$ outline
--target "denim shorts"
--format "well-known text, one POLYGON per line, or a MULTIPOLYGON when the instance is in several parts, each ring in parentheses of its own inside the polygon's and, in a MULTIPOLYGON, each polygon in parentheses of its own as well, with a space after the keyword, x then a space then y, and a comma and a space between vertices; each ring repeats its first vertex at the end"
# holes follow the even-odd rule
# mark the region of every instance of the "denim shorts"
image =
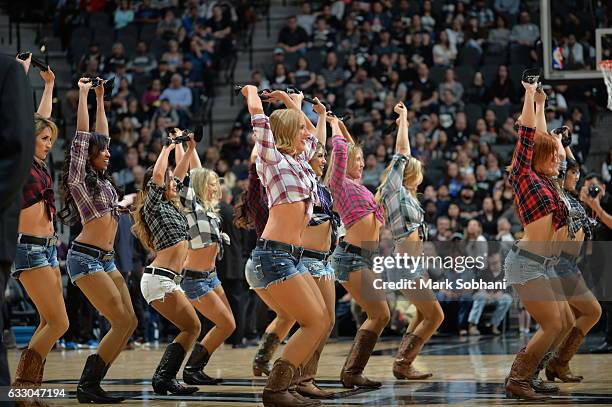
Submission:
POLYGON ((71 249, 67 253, 67 270, 73 284, 80 278, 88 275, 100 272, 105 272, 109 273, 117 269, 114 260, 103 261, 83 253, 77 252, 71 249))
POLYGON ((548 279, 553 278, 556 276, 553 265, 545 266, 529 258, 521 256, 512 250, 507 255, 504 262, 505 277, 508 285, 523 284, 529 281, 540 277, 544 277, 548 279))
POLYGON ((368 257, 361 256, 353 253, 349 253, 345 251, 338 245, 335 249, 330 258, 330 262, 336 276, 336 280, 341 283, 349 281, 349 273, 352 272, 365 269, 372 270, 373 266, 373 259, 368 257))
POLYGON ((580 274, 580 270, 578 266, 575 261, 572 261, 563 257, 559 257, 559 263, 555 267, 555 271, 558 277, 561 278, 568 277, 572 275, 580 274))
POLYGON ((57 248, 55 245, 49 246, 45 246, 29 244, 17 244, 16 249, 16 254, 14 262, 11 268, 11 275, 18 280, 20 274, 24 271, 48 266, 52 268, 58 267, 59 263, 57 257, 57 248))
POLYGON ((335 279, 333 267, 332 268, 329 260, 320 260, 312 258, 306 257, 302 257, 297 267, 301 273, 308 272, 315 278, 324 278, 335 279))
MULTIPOLYGON (((393 282, 399 282, 403 280, 418 280, 423 278, 426 270, 420 264, 416 268, 412 267, 396 267, 385 269, 386 277, 386 281, 393 282)), ((410 266, 410 262, 408 265, 410 266)))
POLYGON ((218 278, 216 272, 211 272, 207 278, 198 279, 194 279, 189 277, 185 277, 182 281, 180 285, 184 291, 189 300, 196 300, 212 291, 217 287, 221 285, 221 282, 218 278))
POLYGON ((181 287, 172 279, 165 276, 148 274, 149 273, 143 273, 140 285, 142 295, 148 304, 156 300, 163 300, 167 294, 177 291, 183 292, 181 287))
POLYGON ((252 267, 245 267, 245 277, 250 287, 254 289, 266 288, 271 285, 282 282, 302 273, 298 268, 298 259, 285 251, 264 249, 256 247, 252 252, 252 267))

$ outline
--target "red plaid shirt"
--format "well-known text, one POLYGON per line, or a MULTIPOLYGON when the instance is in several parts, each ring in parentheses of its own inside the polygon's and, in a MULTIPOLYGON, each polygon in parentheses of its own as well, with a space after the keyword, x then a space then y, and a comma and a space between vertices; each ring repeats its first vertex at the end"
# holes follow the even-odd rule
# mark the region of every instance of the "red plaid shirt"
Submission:
POLYGON ((354 224, 374 211, 376 219, 382 224, 384 224, 383 214, 384 210, 383 206, 376 202, 373 194, 363 185, 356 180, 346 177, 348 154, 348 143, 344 137, 340 135, 333 136, 333 154, 332 171, 329 185, 336 208, 346 229, 350 228, 354 224))
POLYGON ((46 202, 47 213, 51 220, 56 213, 55 200, 53 186, 53 182, 47 167, 44 163, 34 160, 30 172, 29 176, 23 188, 23 192, 22 209, 28 208, 42 200, 46 202))
POLYGON ((523 126, 518 130, 519 137, 512 163, 509 179, 515 193, 515 203, 520 221, 525 226, 549 214, 553 213, 553 225, 555 230, 565 226, 568 213, 567 208, 560 199, 559 192, 549 177, 539 175, 531 168, 535 142, 535 129, 523 126))
POLYGON ((246 195, 246 202, 245 206, 248 220, 250 224, 254 226, 257 236, 260 237, 266 225, 269 213, 266 201, 266 194, 257 174, 255 162, 249 166, 249 183, 246 195))
POLYGON ((280 204, 307 201, 306 213, 312 217, 314 203, 318 205, 317 182, 316 175, 308 163, 315 153, 318 141, 312 133, 306 142, 305 151, 296 157, 281 153, 276 147, 268 116, 262 114, 252 116, 252 124, 256 139, 257 156, 256 167, 259 177, 266 190, 269 208, 280 204))

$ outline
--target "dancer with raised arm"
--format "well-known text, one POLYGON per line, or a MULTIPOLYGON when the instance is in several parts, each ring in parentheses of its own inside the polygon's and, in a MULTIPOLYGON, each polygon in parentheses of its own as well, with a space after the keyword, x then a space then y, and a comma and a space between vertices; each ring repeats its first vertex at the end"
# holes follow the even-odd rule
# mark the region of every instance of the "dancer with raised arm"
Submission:
POLYGON ((284 311, 291 319, 297 321, 300 327, 285 346, 282 357, 275 361, 263 392, 264 406, 311 406, 321 404, 288 391, 299 366, 310 358, 328 330, 330 322, 325 303, 311 274, 300 272, 297 267, 303 251, 302 235, 313 213, 314 205, 319 203, 316 185, 316 176, 308 162, 316 152, 317 139, 309 131, 304 116, 286 93, 278 91, 265 95, 272 101, 282 101, 289 109, 280 109, 273 112, 270 118, 263 114, 263 107, 256 87, 249 85, 242 88, 242 93, 246 98, 256 138, 257 157, 256 162, 257 172, 265 188, 268 201, 269 215, 265 228, 252 254, 253 276, 247 280, 251 286, 264 301, 275 309, 284 311))
POLYGON ((64 197, 64 208, 59 215, 66 224, 82 223, 82 231, 72 243, 67 256, 67 269, 72 282, 77 285, 97 310, 110 321, 111 328, 101 340, 97 352, 88 357, 77 387, 77 399, 82 403, 119 403, 123 398, 111 396, 99 386, 111 365, 123 349, 138 323, 125 281, 115 265, 113 247, 120 213, 127 212, 131 202, 127 200, 119 202, 116 188, 107 170, 110 157, 108 124, 104 109, 104 89, 102 85, 95 88, 97 109, 95 132, 89 132, 89 117, 86 98, 93 84, 89 78, 81 78, 78 83, 79 89, 79 98, 77 116, 77 130, 66 158, 62 186, 64 197))
POLYGON ((334 200, 334 204, 346 229, 346 234, 336 247, 332 255, 332 266, 338 280, 367 314, 367 318, 358 331, 341 372, 341 380, 344 387, 349 388, 357 387, 376 388, 382 386, 381 382, 371 380, 364 376, 363 372, 380 334, 390 319, 390 312, 383 293, 372 292, 373 282, 375 277, 372 271, 373 259, 378 250, 380 228, 384 225, 382 205, 376 202, 373 194, 360 182, 364 165, 362 149, 355 144, 343 123, 336 117, 328 115, 333 137, 333 152, 331 166, 328 170, 328 183, 334 200), (364 287, 369 287, 368 292, 364 296, 364 287))
POLYGON ((185 153, 180 143, 175 149, 177 165, 174 174, 181 203, 184 209, 188 224, 189 248, 185 262, 183 266, 181 287, 196 310, 215 324, 204 337, 200 343, 196 343, 183 371, 183 379, 187 384, 198 385, 216 384, 220 381, 211 377, 202 372, 212 354, 235 330, 236 324, 227 298, 216 272, 215 265, 217 258, 223 257, 223 242, 230 244, 228 236, 220 230, 221 220, 218 213, 218 205, 221 195, 219 176, 213 171, 202 167, 196 149, 196 144, 192 135, 188 142, 188 148, 185 153), (192 168, 187 175, 187 167, 192 168))
MULTIPOLYGON (((151 264, 145 268, 141 281, 141 291, 144 298, 152 307, 180 330, 174 341, 168 345, 156 370, 152 379, 153 390, 158 394, 188 395, 197 391, 198 387, 185 387, 175 378, 187 353, 192 347, 200 332, 201 325, 196 313, 180 285, 182 279, 180 272, 187 254, 188 226, 187 220, 179 206, 177 190, 177 185, 168 166, 169 154, 177 145, 171 140, 162 149, 153 168, 149 168, 145 174, 141 191, 138 196, 134 218, 133 232, 145 247, 155 253, 155 258, 151 264)), ((183 161, 191 160, 189 155, 184 155, 183 161)))
POLYGON ((563 330, 564 322, 552 288, 549 279, 554 273, 553 268, 556 262, 555 232, 566 224, 567 209, 560 200, 559 192, 551 178, 558 175, 559 160, 556 141, 545 132, 536 129, 536 117, 534 109, 534 99, 537 84, 523 82, 525 95, 519 130, 519 137, 509 170, 509 180, 515 192, 515 202, 519 218, 524 228, 524 234, 520 241, 513 245, 505 260, 505 270, 507 282, 513 286, 527 310, 541 327, 529 342, 517 355, 505 384, 506 396, 523 399, 536 400, 546 400, 547 396, 536 394, 531 386, 532 379, 538 365, 563 330))
POLYGON ((20 281, 39 312, 40 322, 28 345, 22 352, 16 371, 14 386, 40 386, 42 381, 46 357, 56 342, 66 331, 69 323, 64 302, 62 283, 57 256, 57 237, 54 226, 54 218, 56 214, 55 199, 51 175, 45 163, 48 154, 57 139, 58 131, 56 124, 51 120, 53 91, 55 76, 50 68, 40 73, 45 83, 43 95, 34 119, 36 141, 33 162, 23 192, 22 208, 19 217, 16 257, 12 269, 12 276, 20 281))
MULTIPOLYGON (((419 257, 423 251, 423 242, 427 236, 427 225, 424 220, 424 211, 421 207, 416 195, 417 188, 423 180, 422 163, 410 155, 407 112, 403 103, 399 102, 393 110, 398 114, 398 132, 395 149, 395 154, 384 175, 378 194, 385 207, 386 220, 391 230, 395 244, 395 253, 406 254, 412 257, 419 257)), ((421 349, 439 327, 445 317, 440 305, 431 289, 418 288, 410 290, 401 290, 404 297, 416 306, 417 312, 407 328, 399 347, 393 366, 393 373, 396 378, 412 380, 429 378, 432 374, 419 371, 411 365, 421 349)), ((423 266, 413 269, 389 270, 392 281, 428 279, 423 266)))

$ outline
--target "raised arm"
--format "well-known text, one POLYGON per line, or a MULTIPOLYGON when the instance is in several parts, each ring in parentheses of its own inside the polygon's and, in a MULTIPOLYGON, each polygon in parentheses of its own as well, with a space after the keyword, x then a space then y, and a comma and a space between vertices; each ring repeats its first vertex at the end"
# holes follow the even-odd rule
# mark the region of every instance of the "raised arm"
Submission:
POLYGON ((410 155, 410 147, 408 133, 409 123, 407 117, 407 110, 402 102, 400 102, 394 107, 394 111, 399 115, 398 122, 398 130, 395 149, 396 153, 404 155, 410 155))
POLYGON ((78 83, 79 89, 79 97, 77 113, 77 125, 76 130, 82 132, 89 132, 89 115, 87 105, 87 99, 89 91, 91 88, 91 81, 87 78, 81 78, 78 83))
POLYGON ((534 107, 534 98, 536 90, 536 84, 530 84, 523 82, 523 85, 526 89, 523 108, 521 116, 519 120, 520 127, 518 132, 519 136, 512 162, 512 174, 530 172, 532 161, 535 142, 534 140, 535 134, 536 117, 534 107))
POLYGON ((252 116, 264 113, 263 106, 256 87, 252 85, 248 85, 243 87, 241 92, 246 99, 249 112, 252 116))
POLYGON ((176 145, 175 150, 175 156, 177 164, 174 173, 174 177, 182 181, 185 177, 191 162, 192 156, 196 149, 196 144, 194 140, 190 139, 187 143, 188 147, 186 152, 183 151, 182 145, 176 145))
POLYGON ((43 117, 50 118, 52 113, 52 108, 53 92, 55 76, 51 69, 49 67, 47 71, 41 71, 40 74, 45 83, 44 88, 43 94, 38 108, 37 113, 43 117))
POLYGON ((104 98, 104 89, 103 84, 95 88, 96 100, 96 123, 95 130, 96 132, 104 135, 109 136, 109 130, 108 121, 105 113, 104 98))
MULTIPOLYGON (((326 122, 327 124, 326 118, 327 114, 325 106, 316 98, 314 99, 317 103, 313 107, 314 111, 318 116, 317 124, 314 133, 318 141, 324 146, 326 146, 327 139, 326 126, 326 122)), ((311 121, 307 119, 307 123, 311 121)))
POLYGON ((540 90, 536 90, 534 97, 535 102, 536 106, 536 124, 535 126, 536 130, 547 133, 547 126, 545 114, 546 98, 547 100, 546 94, 540 90))
POLYGON ((175 148, 176 144, 171 144, 168 146, 164 146, 161 151, 154 166, 153 171, 152 179, 155 184, 160 187, 165 185, 165 176, 168 165, 168 159, 171 151, 175 148))
POLYGON ((328 183, 330 188, 337 191, 341 189, 346 175, 348 159, 348 140, 340 135, 341 133, 340 121, 335 117, 328 116, 333 136, 333 155, 328 183))

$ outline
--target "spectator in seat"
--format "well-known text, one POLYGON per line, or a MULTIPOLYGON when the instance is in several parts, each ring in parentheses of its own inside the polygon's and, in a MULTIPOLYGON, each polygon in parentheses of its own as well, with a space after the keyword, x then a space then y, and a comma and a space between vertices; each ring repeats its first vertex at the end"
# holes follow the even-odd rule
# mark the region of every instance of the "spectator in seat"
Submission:
POLYGON ((531 22, 531 17, 527 11, 521 11, 519 19, 519 24, 516 24, 512 29, 510 37, 511 42, 515 45, 520 45, 528 47, 533 49, 535 42, 540 36, 540 32, 538 26, 532 23, 531 22))
POLYGON ((174 13, 171 9, 167 9, 164 14, 163 18, 157 25, 157 35, 163 39, 168 40, 176 38, 178 31, 179 27, 181 27, 181 20, 177 19, 174 13))
POLYGON ((200 105, 200 98, 204 91, 204 83, 203 81, 204 75, 203 71, 195 69, 193 63, 191 59, 184 59, 182 68, 178 71, 180 71, 180 75, 184 78, 186 87, 191 91, 192 95, 193 107, 193 111, 197 111, 200 105))
POLYGON ((384 10, 383 4, 379 1, 373 1, 370 8, 371 12, 366 15, 366 19, 371 25, 371 29, 375 32, 379 32, 383 30, 389 29, 391 24, 391 17, 389 13, 384 10))
POLYGON ((510 105, 516 101, 516 94, 514 86, 508 74, 508 68, 504 65, 499 65, 497 72, 496 77, 489 88, 487 96, 489 103, 499 106, 510 105))
POLYGON ((315 23, 311 38, 310 48, 317 50, 332 50, 335 46, 335 31, 329 27, 326 20, 322 17, 318 17, 315 23))
POLYGON ((193 102, 192 99, 192 94, 189 88, 183 85, 183 79, 180 74, 174 74, 171 78, 170 86, 164 90, 160 96, 161 99, 166 99, 169 101, 173 108, 187 112, 191 107, 193 102))
POLYGON ((510 31, 507 27, 507 23, 502 15, 497 15, 495 22, 495 28, 491 29, 489 32, 487 40, 487 53, 499 55, 505 53, 508 47, 510 40, 510 31))
POLYGON ((286 68, 284 64, 280 63, 276 64, 273 75, 270 79, 270 86, 272 90, 284 90, 291 84, 289 76, 286 68))
POLYGON ((466 97, 466 102, 471 104, 482 105, 486 103, 488 97, 487 90, 484 84, 484 80, 483 76, 481 72, 475 72, 472 83, 468 88, 465 95, 466 97))
POLYGON ((577 69, 584 68, 585 63, 584 58, 584 50, 582 44, 578 43, 574 34, 570 34, 567 39, 567 41, 563 47, 563 57, 566 64, 565 67, 567 69, 577 69))
MULTIPOLYGON (((547 102, 546 106, 554 109, 557 116, 564 116, 567 111, 568 106, 565 98, 561 92, 549 85, 543 85, 542 89, 543 89, 546 94, 547 98, 547 102)), ((553 130, 550 127, 549 130, 553 130)))
POLYGON ((197 6, 195 4, 191 4, 185 14, 182 20, 182 25, 185 29, 188 36, 192 36, 195 30, 196 24, 205 24, 206 20, 200 16, 197 6))
POLYGON ((154 130, 164 130, 160 133, 157 135, 161 137, 164 132, 165 135, 165 129, 177 127, 179 123, 179 116, 176 110, 168 99, 161 97, 161 101, 160 105, 158 109, 154 114, 152 118, 152 123, 154 127, 154 130), (159 123, 161 119, 163 123, 159 123))
POLYGON ((574 107, 571 112, 571 119, 573 126, 571 129, 573 139, 575 134, 577 135, 578 141, 578 151, 580 162, 585 162, 590 150, 591 140, 590 141, 591 133, 591 126, 589 122, 584 119, 584 115, 582 109, 579 107, 574 107))
MULTIPOLYGON (((289 74, 291 83, 298 88, 304 92, 309 91, 312 86, 316 83, 316 74, 309 69, 308 60, 304 57, 299 57, 296 64, 296 71, 289 74)), ((342 82, 342 70, 340 70, 340 85, 342 82)), ((331 53, 327 55, 329 59, 329 56, 334 53, 331 53)))
MULTIPOLYGON (((473 303, 468 318, 470 335, 480 335, 478 327, 483 311, 486 305, 493 304, 495 308, 490 320, 486 325, 491 327, 491 331, 495 336, 500 334, 498 327, 505 317, 513 301, 512 296, 505 290, 479 290, 473 296, 473 303)), ((482 277, 483 280, 489 282, 502 282, 504 275, 501 265, 501 254, 498 252, 489 254, 488 261, 488 266, 482 277)))
POLYGON ((303 1, 301 8, 301 13, 297 15, 296 19, 299 26, 305 30, 309 37, 312 33, 312 32, 316 17, 312 12, 312 8, 309 1, 303 1))
POLYGON ((127 0, 121 0, 119 6, 115 11, 114 16, 114 26, 116 30, 122 29, 132 23, 134 19, 134 12, 131 5, 131 1, 127 0))
POLYGON ((167 87, 170 83, 170 81, 172 74, 171 70, 170 70, 168 62, 162 59, 163 60, 159 61, 158 68, 152 71, 152 78, 160 80, 160 82, 163 88, 167 87))
POLYGON ((438 93, 436 88, 433 82, 429 77, 429 68, 424 64, 419 64, 417 71, 417 79, 412 84, 411 88, 422 92, 422 100, 420 104, 423 107, 429 107, 438 103, 438 93))
POLYGON ((305 53, 309 38, 307 32, 301 27, 297 25, 297 16, 290 16, 287 21, 287 25, 281 29, 278 39, 278 46, 288 53, 294 53, 296 52, 305 53))
POLYGON ((339 1, 336 1, 333 6, 329 4, 324 4, 322 10, 320 14, 326 21, 329 26, 336 31, 341 29, 341 23, 340 18, 341 20, 343 13, 338 11, 339 5, 343 2, 339 1), (337 8, 335 12, 333 8, 337 8))
POLYGON ((494 0, 493 7, 494 11, 505 18, 509 23, 510 25, 514 25, 517 16, 519 12, 520 4, 520 0, 494 0))
POLYGON ((104 55, 102 54, 98 43, 92 42, 89 46, 88 52, 84 54, 77 65, 77 70, 80 72, 85 72, 89 71, 92 65, 92 60, 95 64, 95 68, 92 72, 96 73, 104 70, 106 59, 104 55))
POLYGON ((455 71, 452 69, 447 69, 444 77, 442 82, 439 86, 438 90, 439 94, 442 94, 444 90, 449 89, 451 90, 458 101, 462 100, 464 89, 463 85, 460 82, 456 81, 455 75, 455 71))
POLYGON ((159 10, 151 6, 151 0, 143 0, 140 4, 136 9, 135 18, 135 22, 142 24, 157 24, 160 20, 160 14, 159 10))
POLYGON ((233 51, 232 38, 232 21, 224 15, 223 10, 219 5, 212 6, 212 16, 207 23, 207 27, 210 31, 215 41, 215 52, 220 56, 225 56, 229 54, 233 51))
POLYGON ((157 61, 154 55, 148 51, 147 44, 145 41, 139 41, 136 48, 136 53, 132 59, 128 62, 127 67, 128 70, 136 75, 149 75, 153 70, 157 68, 157 61))
POLYGON ((468 16, 471 18, 475 18, 478 20, 479 26, 484 27, 489 27, 493 24, 494 20, 494 14, 492 10, 487 6, 485 0, 476 0, 474 5, 469 9, 468 16))
POLYGON ((465 32, 465 45, 479 50, 482 54, 483 50, 483 45, 488 34, 485 28, 480 26, 478 19, 475 17, 469 17, 465 32))
POLYGON ((459 100, 451 89, 445 89, 442 93, 442 99, 441 103, 439 107, 439 113, 441 125, 444 128, 450 128, 453 124, 457 113, 463 110, 463 103, 459 100))
POLYGON ((497 232, 494 240, 501 242, 500 247, 500 252, 502 256, 505 256, 511 248, 513 243, 516 239, 514 237, 511 232, 512 225, 508 219, 504 217, 500 217, 497 221, 497 232))
POLYGON ((106 72, 112 72, 116 70, 118 66, 122 65, 126 65, 128 61, 123 44, 118 42, 113 45, 112 49, 111 54, 106 60, 105 68, 106 72))
POLYGON ((160 97, 161 93, 161 87, 162 87, 160 79, 154 79, 151 83, 149 88, 142 96, 141 101, 141 105, 149 107, 158 101, 160 97))
POLYGON ((172 72, 176 72, 176 69, 182 65, 183 55, 180 51, 178 42, 175 40, 170 40, 168 43, 169 50, 161 56, 163 61, 167 62, 169 70, 172 72))

